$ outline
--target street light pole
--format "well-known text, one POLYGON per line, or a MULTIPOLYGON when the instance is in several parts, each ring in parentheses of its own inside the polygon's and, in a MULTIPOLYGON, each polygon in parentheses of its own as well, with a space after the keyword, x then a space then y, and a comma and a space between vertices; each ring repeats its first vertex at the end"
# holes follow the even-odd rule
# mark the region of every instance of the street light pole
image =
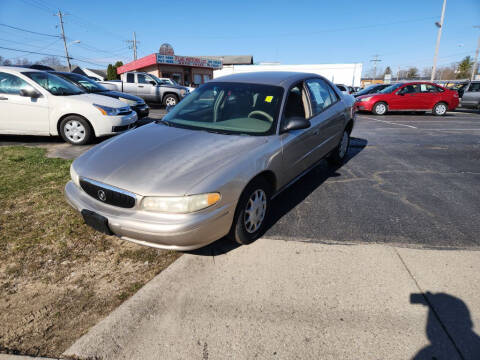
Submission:
POLYGON ((446 0, 444 0, 443 3, 442 9, 441 18, 440 22, 435 23, 439 29, 438 30, 436 44, 435 52, 432 71, 431 76, 431 81, 433 81, 435 77, 436 67, 437 63, 437 59, 439 48, 442 30, 444 19, 445 10, 446 4, 446 0))
MULTIPOLYGON (((471 80, 473 81, 477 71, 476 71, 478 60, 478 58, 480 50, 480 37, 479 35, 478 41, 477 50, 476 48, 475 58, 472 70, 471 80)), ((480 26, 474 26, 474 28, 480 28, 480 26)))

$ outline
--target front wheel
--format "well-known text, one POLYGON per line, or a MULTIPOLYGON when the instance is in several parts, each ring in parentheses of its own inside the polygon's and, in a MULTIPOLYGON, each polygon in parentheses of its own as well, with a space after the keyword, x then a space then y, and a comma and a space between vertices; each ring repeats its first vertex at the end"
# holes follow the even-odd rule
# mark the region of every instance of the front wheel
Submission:
POLYGON ((230 238, 240 244, 248 244, 254 241, 263 233, 270 204, 270 187, 267 181, 262 178, 258 178, 250 183, 243 192, 238 203, 229 237, 230 238))
POLYGON ((165 96, 163 101, 163 105, 168 106, 174 106, 178 103, 178 99, 176 95, 172 94, 169 94, 165 96))
POLYGON ((380 102, 375 104, 372 110, 373 114, 378 115, 382 115, 386 114, 387 110, 388 110, 387 105, 387 104, 383 102, 380 102))
POLYGON ((350 143, 350 135, 347 130, 344 130, 342 137, 339 144, 328 157, 327 159, 331 164, 338 165, 342 165, 345 160, 348 150, 350 143))
POLYGON ((432 110, 433 114, 437 116, 441 116, 445 115, 448 109, 446 104, 442 102, 440 102, 435 105, 432 110))
POLYGON ((88 143, 92 140, 93 136, 93 132, 89 124, 86 120, 81 117, 72 115, 74 116, 69 116, 62 120, 60 127, 60 134, 64 140, 74 145, 84 145, 88 143))

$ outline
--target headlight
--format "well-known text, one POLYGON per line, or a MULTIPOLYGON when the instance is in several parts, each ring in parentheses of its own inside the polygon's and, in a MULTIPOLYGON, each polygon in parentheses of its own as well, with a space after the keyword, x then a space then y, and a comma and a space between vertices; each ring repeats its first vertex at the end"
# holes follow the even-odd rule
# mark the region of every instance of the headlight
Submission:
POLYGON ((119 97, 119 100, 126 103, 130 106, 134 106, 137 105, 137 101, 128 99, 126 98, 119 97))
POLYGON ((79 178, 79 176, 75 170, 72 163, 72 165, 70 167, 70 175, 73 182, 79 187, 80 187, 79 178))
POLYGON ((120 110, 119 108, 113 108, 96 104, 93 104, 93 106, 97 108, 103 115, 114 116, 119 115, 117 114, 121 111, 120 110))
POLYGON ((373 97, 365 97, 367 98, 362 98, 359 100, 360 102, 364 101, 368 101, 373 97))
POLYGON ((180 92, 180 93, 183 97, 187 92, 185 89, 181 89, 180 92))
POLYGON ((157 212, 172 213, 191 213, 211 206, 217 203, 221 197, 219 193, 206 193, 208 194, 203 194, 179 197, 145 197, 142 201, 142 207, 144 210, 157 212))

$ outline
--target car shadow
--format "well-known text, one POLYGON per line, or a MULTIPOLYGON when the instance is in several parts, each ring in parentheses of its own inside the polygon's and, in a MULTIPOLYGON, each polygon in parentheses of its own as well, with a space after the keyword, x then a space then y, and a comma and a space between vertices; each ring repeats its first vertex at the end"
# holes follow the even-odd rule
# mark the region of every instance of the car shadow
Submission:
MULTIPOLYGON (((344 164, 340 166, 332 166, 325 160, 321 161, 307 173, 286 189, 279 194, 271 201, 270 210, 262 236, 280 220, 284 216, 292 210, 298 205, 329 178, 342 176, 336 171, 346 164, 363 150, 369 142, 365 139, 352 137, 348 153, 344 164)), ((205 256, 214 256, 224 254, 239 247, 241 245, 225 237, 197 250, 185 252, 191 254, 205 256)))
POLYGON ((420 304, 426 306, 428 310, 426 329, 426 334, 430 343, 415 354, 412 359, 416 360, 447 359, 455 358, 468 359, 480 359, 480 336, 473 331, 473 324, 468 306, 461 299, 445 293, 433 293, 428 292, 424 293, 410 294, 410 302, 413 304, 420 304), (439 330, 439 324, 440 326, 443 331, 439 330))

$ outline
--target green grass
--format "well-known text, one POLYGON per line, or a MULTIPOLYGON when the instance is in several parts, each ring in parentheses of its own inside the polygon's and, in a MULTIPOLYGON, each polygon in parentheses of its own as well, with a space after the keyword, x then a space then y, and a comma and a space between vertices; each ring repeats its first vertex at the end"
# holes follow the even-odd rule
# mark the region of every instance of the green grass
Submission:
POLYGON ((84 224, 81 216, 68 205, 64 198, 63 189, 69 178, 70 161, 45 157, 45 149, 26 147, 0 147, 0 260, 0 324, 0 352, 11 352, 31 355, 58 356, 75 340, 149 280, 178 258, 179 253, 143 247, 98 233, 84 224))

